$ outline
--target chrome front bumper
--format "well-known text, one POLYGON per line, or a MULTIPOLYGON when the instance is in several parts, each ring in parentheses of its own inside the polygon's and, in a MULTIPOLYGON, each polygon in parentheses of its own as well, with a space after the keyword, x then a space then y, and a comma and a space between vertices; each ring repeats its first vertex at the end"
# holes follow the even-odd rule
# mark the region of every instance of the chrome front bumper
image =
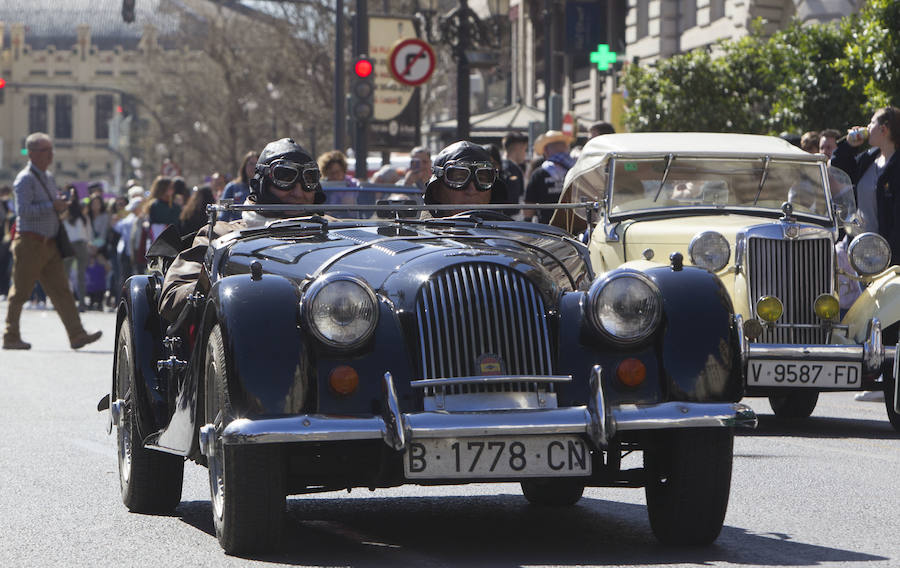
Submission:
MULTIPOLYGON (((237 419, 225 428, 222 439, 225 444, 232 445, 381 439, 392 448, 400 451, 413 439, 551 434, 587 434, 597 447, 605 447, 617 431, 702 427, 756 427, 757 419, 752 409, 740 403, 706 403, 670 402, 644 406, 632 405, 606 405, 600 378, 600 366, 594 366, 590 376, 591 398, 586 406, 545 409, 466 412, 425 412, 401 413, 391 373, 385 373, 383 381, 386 411, 380 416, 353 418, 319 415, 305 415, 263 420, 237 419)), ((204 455, 209 455, 215 433, 212 425, 205 425, 200 431, 200 447, 204 455)))
POLYGON ((861 363, 864 373, 880 373, 884 362, 894 362, 897 346, 884 346, 880 321, 876 317, 870 322, 865 343, 856 345, 836 344, 819 345, 773 344, 751 343, 743 332, 743 317, 736 313, 735 321, 741 347, 742 365, 746 376, 747 365, 750 360, 794 360, 808 362, 822 361, 837 362, 861 363))

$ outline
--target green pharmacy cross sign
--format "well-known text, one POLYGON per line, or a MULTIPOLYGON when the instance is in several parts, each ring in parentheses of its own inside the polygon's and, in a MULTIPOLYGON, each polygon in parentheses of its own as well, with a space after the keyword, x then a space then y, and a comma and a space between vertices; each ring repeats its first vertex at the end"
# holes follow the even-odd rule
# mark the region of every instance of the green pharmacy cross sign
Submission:
POLYGON ((614 64, 617 60, 617 56, 616 52, 610 52, 608 44, 599 44, 597 50, 597 51, 590 53, 590 63, 597 63, 598 70, 603 71, 607 71, 613 63, 614 64))

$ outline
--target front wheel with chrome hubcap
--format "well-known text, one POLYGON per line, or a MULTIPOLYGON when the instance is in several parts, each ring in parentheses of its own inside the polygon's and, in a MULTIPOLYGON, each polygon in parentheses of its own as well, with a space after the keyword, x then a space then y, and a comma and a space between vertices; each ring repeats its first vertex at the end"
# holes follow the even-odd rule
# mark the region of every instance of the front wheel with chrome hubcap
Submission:
POLYGON ((205 424, 201 433, 201 447, 207 456, 213 517, 217 537, 223 549, 230 554, 270 550, 279 544, 283 530, 283 518, 285 503, 285 466, 278 448, 266 445, 236 446, 223 444, 222 436, 225 428, 236 416, 229 397, 226 358, 221 328, 217 325, 212 330, 207 347, 204 376, 205 380, 205 424))

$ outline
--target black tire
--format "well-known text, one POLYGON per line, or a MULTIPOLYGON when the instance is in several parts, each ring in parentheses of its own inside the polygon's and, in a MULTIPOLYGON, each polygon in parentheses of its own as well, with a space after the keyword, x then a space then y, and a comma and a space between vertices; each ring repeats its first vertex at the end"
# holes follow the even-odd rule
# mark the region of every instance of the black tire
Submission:
POLYGON ((217 324, 211 332, 205 360, 205 422, 214 424, 216 432, 212 456, 208 456, 208 464, 213 517, 217 537, 225 553, 232 554, 267 551, 277 547, 282 537, 285 502, 285 466, 277 447, 264 445, 250 446, 224 446, 221 436, 225 426, 236 417, 229 398, 226 359, 221 331, 217 324))
POLYGON ((520 483, 524 497, 534 506, 560 507, 572 506, 581 499, 585 486, 579 479, 540 479, 524 480, 520 483))
POLYGON ((818 391, 811 391, 803 390, 801 391, 792 391, 784 394, 768 396, 770 405, 774 413, 778 418, 787 419, 797 419, 808 418, 813 412, 816 406, 819 395, 818 391))
POLYGON ((900 432, 900 414, 897 413, 894 408, 895 388, 894 379, 889 377, 889 374, 885 373, 884 376, 884 397, 886 410, 889 422, 896 431, 900 432))
POLYGON ((122 426, 117 427, 117 447, 119 476, 122 501, 130 511, 142 513, 171 513, 180 504, 183 481, 184 459, 180 456, 165 453, 143 447, 136 414, 136 387, 135 365, 129 323, 126 319, 120 327, 116 343, 117 355, 115 374, 115 391, 112 398, 126 401, 122 412, 122 426))
POLYGON ((648 478, 645 490, 649 518, 653 532, 660 542, 671 545, 705 545, 713 542, 721 532, 729 499, 733 456, 733 430, 729 428, 688 428, 690 429, 657 432, 654 446, 644 451, 644 463, 648 478))

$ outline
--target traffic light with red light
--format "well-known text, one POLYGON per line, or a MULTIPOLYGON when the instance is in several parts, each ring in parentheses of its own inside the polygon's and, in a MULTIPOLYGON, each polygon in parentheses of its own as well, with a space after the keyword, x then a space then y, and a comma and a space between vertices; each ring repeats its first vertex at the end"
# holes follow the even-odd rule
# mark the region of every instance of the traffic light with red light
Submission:
POLYGON ((354 71, 357 77, 362 78, 366 78, 373 74, 374 69, 372 61, 368 59, 360 59, 356 61, 354 67, 354 71))
POLYGON ((351 94, 350 115, 353 120, 363 122, 370 120, 374 113, 374 65, 372 60, 367 57, 363 56, 357 59, 353 67, 354 74, 351 83, 351 94))
POLYGON ((4 87, 6 86, 6 82, 4 78, 0 77, 0 104, 4 104, 5 91, 4 87))
POLYGON ((1 76, 0 78, 0 89, 2 89, 5 87, 6 83, 5 78, 4 80, 1 76))

